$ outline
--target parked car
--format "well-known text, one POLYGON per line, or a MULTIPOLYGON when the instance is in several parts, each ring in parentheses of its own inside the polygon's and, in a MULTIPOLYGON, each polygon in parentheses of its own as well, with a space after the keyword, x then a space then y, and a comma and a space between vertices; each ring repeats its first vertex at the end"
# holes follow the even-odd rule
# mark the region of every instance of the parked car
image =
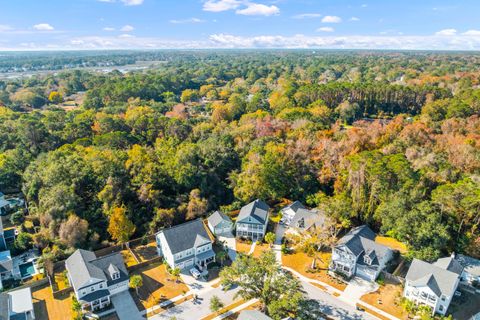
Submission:
POLYGON ((201 272, 195 267, 194 267, 189 270, 191 275, 196 279, 197 279, 201 276, 201 272))

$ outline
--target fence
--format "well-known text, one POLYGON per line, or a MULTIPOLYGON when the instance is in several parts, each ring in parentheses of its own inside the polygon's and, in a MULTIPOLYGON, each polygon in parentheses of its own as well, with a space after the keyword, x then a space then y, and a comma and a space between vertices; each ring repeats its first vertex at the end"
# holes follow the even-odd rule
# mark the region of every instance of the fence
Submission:
POLYGON ((397 276, 394 275, 385 271, 382 271, 381 273, 385 280, 393 283, 400 284, 404 284, 405 280, 404 278, 397 276))
POLYGON ((157 262, 161 262, 163 259, 163 258, 159 256, 152 259, 130 266, 126 269, 130 272, 132 272, 138 270, 146 266, 157 262))

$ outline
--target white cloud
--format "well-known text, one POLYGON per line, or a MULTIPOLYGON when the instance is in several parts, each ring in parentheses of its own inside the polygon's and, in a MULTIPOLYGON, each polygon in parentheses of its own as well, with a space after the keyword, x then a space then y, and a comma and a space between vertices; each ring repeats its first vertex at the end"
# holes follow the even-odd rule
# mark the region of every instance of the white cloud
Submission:
POLYGON ((11 31, 14 29, 12 27, 8 25, 4 25, 0 24, 0 32, 4 32, 11 31))
POLYGON ((130 25, 127 25, 123 26, 120 30, 120 31, 125 32, 130 32, 134 30, 134 27, 130 25))
POLYGON ((47 23, 41 23, 33 26, 34 29, 40 31, 50 31, 54 30, 54 27, 47 23))
POLYGON ((321 27, 315 30, 318 32, 334 32, 334 28, 330 27, 321 27))
POLYGON ((105 31, 112 32, 110 31, 115 31, 115 28, 111 27, 104 27, 103 30, 105 31))
POLYGON ((127 6, 134 6, 143 4, 144 0, 120 0, 127 6))
POLYGON ((368 7, 368 5, 366 4, 362 4, 361 7, 364 8, 368 7))
POLYGON ((473 30, 469 30, 461 34, 464 34, 462 35, 473 36, 480 36, 480 30, 475 30, 471 29, 473 30))
POLYGON ((336 16, 325 16, 322 20, 323 23, 338 23, 342 22, 342 19, 340 17, 336 16))
POLYGON ((448 29, 444 29, 439 31, 435 33, 435 35, 442 36, 453 36, 457 34, 457 30, 452 28, 448 29))
POLYGON ((123 34, 119 35, 119 38, 134 38, 134 36, 130 34, 123 34))
POLYGON ((280 9, 277 6, 273 5, 269 6, 262 4, 252 3, 248 3, 246 8, 236 10, 236 13, 242 15, 258 15, 267 16, 276 15, 280 13, 280 9))
POLYGON ((350 21, 359 21, 361 20, 357 17, 352 17, 351 16, 350 21))
POLYGON ((169 20, 170 23, 175 24, 181 24, 198 23, 203 23, 207 21, 201 19, 195 18, 191 18, 189 19, 183 19, 177 20, 175 19, 169 20))
POLYGON ((292 18, 297 19, 303 19, 318 18, 322 16, 321 14, 317 13, 306 13, 302 14, 299 14, 292 17, 292 18))
POLYGON ((203 10, 206 11, 215 12, 219 12, 231 10, 238 8, 240 6, 241 2, 237 0, 208 0, 204 3, 203 8, 203 10))

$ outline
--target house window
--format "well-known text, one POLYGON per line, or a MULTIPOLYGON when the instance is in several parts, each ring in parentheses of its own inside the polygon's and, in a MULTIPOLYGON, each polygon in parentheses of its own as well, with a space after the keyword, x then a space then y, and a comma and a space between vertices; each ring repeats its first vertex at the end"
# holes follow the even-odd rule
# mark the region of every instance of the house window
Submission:
POLYGON ((112 274, 112 280, 115 280, 120 278, 120 273, 118 272, 116 272, 112 274))
POLYGON ((446 298, 443 294, 441 297, 442 302, 443 301, 447 300, 446 299, 446 298))
POLYGON ((93 292, 95 290, 93 286, 91 288, 91 292, 93 292))
POLYGON ((99 284, 99 288, 102 289, 103 288, 103 284, 101 284, 103 283, 99 284))
POLYGON ((442 311, 442 313, 444 309, 442 305, 439 306, 439 311, 442 311))

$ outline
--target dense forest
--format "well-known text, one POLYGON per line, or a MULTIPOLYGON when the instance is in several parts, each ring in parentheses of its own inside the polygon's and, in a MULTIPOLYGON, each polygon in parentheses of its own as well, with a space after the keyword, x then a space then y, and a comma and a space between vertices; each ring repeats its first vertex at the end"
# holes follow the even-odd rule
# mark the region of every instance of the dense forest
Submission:
POLYGON ((157 68, 127 73, 115 71, 106 74, 77 70, 22 79, 0 81, 0 190, 4 192, 23 192, 29 204, 28 212, 14 215, 16 222, 31 221, 22 227, 17 245, 19 250, 35 245, 43 250, 44 256, 55 260, 62 259, 76 247, 97 248, 107 243, 142 236, 220 208, 226 211, 235 210, 256 197, 272 203, 285 199, 305 201, 310 206, 320 208, 345 227, 364 223, 407 244, 410 256, 430 260, 454 251, 480 257, 480 55, 463 53, 260 51, 180 52, 143 53, 166 62, 157 68), (67 103, 73 95, 82 99, 73 107, 67 103))

